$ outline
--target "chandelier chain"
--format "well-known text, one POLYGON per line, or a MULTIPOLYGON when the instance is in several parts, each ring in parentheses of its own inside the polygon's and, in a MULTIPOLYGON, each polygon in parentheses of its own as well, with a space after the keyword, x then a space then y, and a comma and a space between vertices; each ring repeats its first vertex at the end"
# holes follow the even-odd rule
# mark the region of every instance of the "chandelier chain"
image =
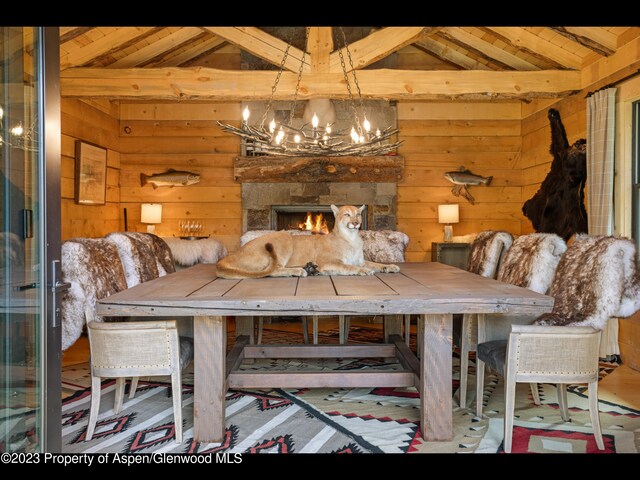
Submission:
POLYGON ((290 113, 288 123, 290 125, 292 124, 300 86, 306 54, 306 48, 310 31, 310 27, 306 27, 305 32, 305 38, 303 52, 298 73, 296 86, 292 102, 291 101, 290 113))
POLYGON ((260 127, 264 127, 264 123, 267 117, 272 105, 273 99, 279 83, 281 75, 284 70, 284 66, 289 53, 290 48, 292 43, 290 34, 290 37, 283 55, 278 71, 276 78, 272 87, 270 97, 261 120, 260 127))
MULTIPOLYGON (((353 111, 356 127, 358 130, 358 134, 362 136, 362 128, 361 128, 358 114, 348 75, 344 57, 342 49, 338 48, 338 53, 340 60, 344 78, 349 97, 350 103, 353 111)), ((343 43, 344 49, 348 51, 346 43, 346 37, 343 29, 340 27, 341 32, 343 37, 343 43)))

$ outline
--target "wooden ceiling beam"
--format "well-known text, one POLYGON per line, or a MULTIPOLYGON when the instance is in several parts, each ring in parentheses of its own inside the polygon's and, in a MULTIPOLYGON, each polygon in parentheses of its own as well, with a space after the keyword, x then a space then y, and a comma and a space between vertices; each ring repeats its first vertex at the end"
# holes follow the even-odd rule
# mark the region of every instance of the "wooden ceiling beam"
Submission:
MULTIPOLYGON (((391 54, 405 46, 413 43, 424 35, 430 33, 438 28, 436 27, 387 27, 376 31, 359 40, 348 45, 355 70, 361 69, 391 54)), ((342 70, 340 55, 342 53, 347 71, 351 71, 351 67, 349 62, 347 53, 344 47, 331 54, 330 63, 330 72, 341 72, 342 70)))
POLYGON ((60 62, 62 71, 71 67, 84 65, 97 58, 113 52, 123 47, 123 45, 129 44, 150 33, 156 27, 123 27, 114 30, 102 37, 90 43, 83 47, 61 57, 60 62))
POLYGON ((498 62, 516 70, 525 71, 541 70, 539 68, 523 59, 512 54, 458 27, 448 27, 441 30, 438 34, 457 43, 467 46, 471 49, 477 51, 498 62))
MULTIPOLYGON (((280 39, 269 34, 260 29, 253 27, 202 27, 202 28, 223 38, 229 42, 246 51, 279 67, 281 63, 288 44, 280 39)), ((288 55, 283 69, 298 73, 303 53, 301 50, 291 46, 288 51, 288 55)), ((310 71, 310 61, 308 55, 304 61, 303 71, 310 71)))
POLYGON ((550 60, 566 68, 579 69, 582 67, 582 58, 569 51, 557 46, 541 37, 530 32, 521 27, 488 27, 488 29, 496 33, 514 47, 527 50, 533 54, 550 60))
POLYGON ((330 55, 333 50, 333 31, 332 27, 309 27, 309 35, 307 41, 307 50, 311 56, 311 72, 328 73, 330 70, 330 55))
POLYGON ((165 36, 134 52, 108 65, 109 68, 131 68, 139 66, 152 59, 155 58, 180 44, 188 41, 197 36, 202 34, 202 29, 195 27, 183 27, 178 30, 165 36))
POLYGON ((201 55, 209 53, 216 50, 226 43, 226 40, 218 36, 208 32, 202 32, 211 36, 207 39, 197 44, 187 48, 183 51, 174 55, 172 55, 163 60, 153 64, 153 66, 159 68, 180 66, 189 61, 201 55))
POLYGON ((606 57, 614 54, 616 49, 615 43, 613 44, 613 48, 611 48, 611 42, 606 40, 603 35, 597 35, 589 30, 595 30, 595 27, 551 27, 553 30, 571 40, 601 55, 606 57), (594 38, 598 38, 598 40, 594 40, 594 38))
POLYGON ((60 27, 60 44, 68 42, 89 31, 95 27, 60 27))
MULTIPOLYGON (((64 97, 106 97, 114 99, 148 98, 174 100, 196 99, 226 101, 267 100, 271 95, 271 90, 277 71, 234 71, 205 68, 124 69, 74 68, 61 73, 61 90, 64 97)), ((398 100, 403 99, 421 100, 444 99, 527 99, 543 97, 561 97, 580 89, 581 75, 579 71, 553 70, 529 72, 507 71, 427 71, 382 69, 360 71, 358 77, 363 98, 398 100)), ((299 100, 314 98, 348 98, 342 73, 326 73, 322 74, 303 75, 298 95, 299 100)), ((297 74, 290 72, 282 72, 279 86, 273 98, 277 100, 290 100, 296 89, 297 74)))
POLYGON ((477 61, 450 47, 432 38, 424 38, 414 43, 416 47, 424 50, 436 56, 444 61, 448 62, 467 70, 491 70, 487 65, 477 61))

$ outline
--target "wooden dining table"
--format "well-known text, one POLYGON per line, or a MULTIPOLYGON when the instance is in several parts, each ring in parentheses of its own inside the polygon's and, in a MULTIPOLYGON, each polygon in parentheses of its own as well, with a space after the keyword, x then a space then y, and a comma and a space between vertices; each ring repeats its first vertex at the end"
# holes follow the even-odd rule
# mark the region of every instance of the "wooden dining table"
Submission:
POLYGON ((225 429, 225 398, 228 388, 394 387, 416 387, 420 397, 420 422, 423 438, 428 441, 448 441, 452 439, 452 314, 540 314, 551 310, 554 298, 522 288, 483 277, 437 262, 400 263, 400 273, 381 273, 369 276, 320 276, 231 280, 217 277, 215 265, 201 264, 136 286, 99 301, 97 312, 100 316, 170 316, 194 318, 194 439, 200 442, 220 442, 225 429), (366 345, 301 345, 252 344, 253 321, 256 316, 333 316, 337 315, 382 315, 385 319, 385 343, 366 345), (395 357, 402 368, 391 371, 325 371, 309 372, 241 370, 240 365, 245 359, 266 358, 339 358, 395 357), (415 355, 400 336, 402 327, 401 315, 418 315, 418 351, 415 355), (236 344, 227 355, 227 316, 236 316, 236 344))

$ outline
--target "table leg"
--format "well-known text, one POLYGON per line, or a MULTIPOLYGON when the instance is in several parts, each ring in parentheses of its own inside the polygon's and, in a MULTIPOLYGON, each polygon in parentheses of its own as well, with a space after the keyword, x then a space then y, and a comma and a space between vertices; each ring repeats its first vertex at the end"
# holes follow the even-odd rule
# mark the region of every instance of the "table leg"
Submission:
POLYGON ((251 316, 245 317, 236 316, 235 319, 235 323, 236 327, 235 334, 236 338, 243 335, 246 335, 250 337, 250 343, 255 345, 255 326, 254 317, 251 316))
POLYGON ((226 318, 221 316, 195 317, 194 326, 194 436, 195 441, 204 443, 221 442, 223 438, 225 429, 226 357, 227 330, 226 325, 226 318))
POLYGON ((450 441, 453 435, 452 426, 452 314, 434 315, 420 315, 418 321, 423 324, 422 332, 422 342, 420 346, 420 401, 421 409, 420 413, 422 436, 427 441, 450 441))
POLYGON ((383 317, 384 339, 385 343, 389 343, 389 335, 402 335, 402 316, 398 315, 384 315, 383 317))

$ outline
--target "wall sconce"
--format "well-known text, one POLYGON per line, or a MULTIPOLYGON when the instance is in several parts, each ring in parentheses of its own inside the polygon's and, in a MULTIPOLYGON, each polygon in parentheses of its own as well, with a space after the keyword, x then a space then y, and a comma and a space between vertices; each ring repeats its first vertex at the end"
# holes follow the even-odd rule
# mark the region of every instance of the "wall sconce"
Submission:
POLYGON ((444 229, 444 242, 452 242, 453 235, 452 226, 451 224, 455 223, 459 223, 459 204, 448 204, 444 205, 438 205, 438 223, 445 224, 444 229))
POLYGON ((155 233, 155 224, 161 223, 162 213, 162 204, 141 204, 141 222, 147 224, 147 233, 155 233))

